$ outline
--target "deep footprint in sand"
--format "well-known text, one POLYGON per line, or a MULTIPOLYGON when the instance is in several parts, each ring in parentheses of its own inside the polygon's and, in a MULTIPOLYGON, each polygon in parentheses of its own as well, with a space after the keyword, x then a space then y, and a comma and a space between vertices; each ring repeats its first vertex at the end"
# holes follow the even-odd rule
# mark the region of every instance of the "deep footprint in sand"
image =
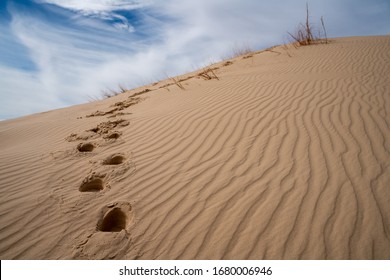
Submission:
POLYGON ((122 133, 118 131, 112 131, 114 132, 110 132, 102 138, 110 140, 115 140, 119 138, 120 137, 122 133))
POLYGON ((78 144, 77 149, 80 152, 92 152, 94 150, 95 146, 94 144, 88 142, 86 143, 82 143, 78 144))
POLYGON ((82 192, 98 192, 104 189, 105 187, 105 180, 104 182, 105 175, 97 174, 93 174, 85 178, 79 188, 79 191, 82 192))
POLYGON ((104 160, 103 161, 103 165, 118 165, 123 163, 126 159, 124 155, 118 153, 109 156, 104 160))
POLYGON ((102 209, 99 220, 97 226, 97 230, 103 232, 119 232, 127 229, 133 220, 133 216, 132 207, 130 203, 126 202, 116 202, 106 206, 102 209))

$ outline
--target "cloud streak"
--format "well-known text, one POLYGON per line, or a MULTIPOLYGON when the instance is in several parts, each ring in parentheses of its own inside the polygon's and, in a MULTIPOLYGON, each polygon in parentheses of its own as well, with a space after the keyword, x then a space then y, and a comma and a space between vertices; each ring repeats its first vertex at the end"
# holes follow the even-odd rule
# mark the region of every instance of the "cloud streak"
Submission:
POLYGON ((127 18, 119 13, 121 11, 130 11, 146 7, 151 3, 148 1, 120 0, 115 1, 109 0, 85 0, 81 1, 77 0, 37 0, 38 3, 42 3, 55 5, 62 8, 71 10, 83 16, 101 19, 112 23, 112 25, 116 28, 128 31, 129 32, 134 32, 134 28, 129 22, 127 18))
MULTIPOLYGON (((87 101, 88 96, 99 96, 102 90, 115 88, 120 84, 126 87, 135 87, 164 77, 165 74, 173 75, 192 70, 194 66, 201 66, 211 60, 218 60, 229 52, 235 45, 246 44, 253 48, 262 48, 282 43, 287 36, 287 31, 291 31, 304 17, 306 0, 290 1, 277 0, 272 3, 254 0, 237 1, 233 0, 198 0, 181 1, 177 0, 155 1, 115 1, 37 0, 28 6, 18 1, 8 2, 7 11, 10 15, 11 21, 1 23, 2 35, 0 61, 0 101, 0 119, 15 117, 44 110, 77 104, 87 101), (22 98, 24 103, 20 104, 22 98)), ((389 4, 385 1, 352 0, 341 1, 331 0, 325 1, 310 1, 313 21, 323 15, 330 36, 390 34, 390 21, 387 16, 390 11, 389 4)))
POLYGON ((121 10, 129 10, 138 9, 146 6, 150 4, 150 1, 119 0, 114 1, 112 0, 82 0, 84 1, 76 0, 37 0, 38 3, 47 3, 56 5, 64 8, 82 12, 83 14, 88 15, 97 13, 102 12, 111 12, 121 10))

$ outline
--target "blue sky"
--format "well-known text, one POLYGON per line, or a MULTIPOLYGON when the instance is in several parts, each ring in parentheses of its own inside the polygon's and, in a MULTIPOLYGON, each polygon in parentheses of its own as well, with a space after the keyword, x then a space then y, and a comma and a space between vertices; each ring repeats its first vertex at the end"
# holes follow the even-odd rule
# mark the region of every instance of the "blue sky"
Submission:
POLYGON ((115 89, 120 85, 131 89, 173 75, 193 70, 212 61, 217 61, 228 54, 236 46, 249 46, 255 50, 287 41, 287 31, 292 31, 305 18, 305 3, 309 3, 312 23, 319 23, 320 16, 324 17, 329 37, 379 35, 390 34, 390 0, 384 0, 280 0, 272 1, 250 0, 30 0, 0 0, 0 120, 8 119, 67 106, 83 103, 94 97, 100 97, 103 90, 115 89))

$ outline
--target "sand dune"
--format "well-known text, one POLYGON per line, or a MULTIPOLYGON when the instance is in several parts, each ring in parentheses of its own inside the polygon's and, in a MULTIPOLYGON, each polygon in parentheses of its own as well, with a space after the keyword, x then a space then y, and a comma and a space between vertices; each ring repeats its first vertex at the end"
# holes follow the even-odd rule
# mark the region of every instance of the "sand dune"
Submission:
POLYGON ((200 71, 179 77, 184 90, 169 80, 135 90, 101 101, 0 122, 0 259, 390 259, 390 75, 390 36, 335 38, 330 44, 287 49, 281 46, 210 66, 219 79, 205 79, 198 75, 200 71))

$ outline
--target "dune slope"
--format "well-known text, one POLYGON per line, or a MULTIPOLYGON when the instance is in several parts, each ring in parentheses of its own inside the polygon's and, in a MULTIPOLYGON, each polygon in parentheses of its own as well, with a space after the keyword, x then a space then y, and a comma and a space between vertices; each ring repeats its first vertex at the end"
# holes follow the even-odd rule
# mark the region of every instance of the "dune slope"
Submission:
POLYGON ((184 90, 169 80, 131 91, 106 100, 38 114, 0 123, 0 259, 390 259, 390 75, 390 36, 335 38, 330 44, 291 48, 277 47, 213 65, 215 76, 209 71, 210 79, 198 75, 200 71, 177 78, 184 90))

